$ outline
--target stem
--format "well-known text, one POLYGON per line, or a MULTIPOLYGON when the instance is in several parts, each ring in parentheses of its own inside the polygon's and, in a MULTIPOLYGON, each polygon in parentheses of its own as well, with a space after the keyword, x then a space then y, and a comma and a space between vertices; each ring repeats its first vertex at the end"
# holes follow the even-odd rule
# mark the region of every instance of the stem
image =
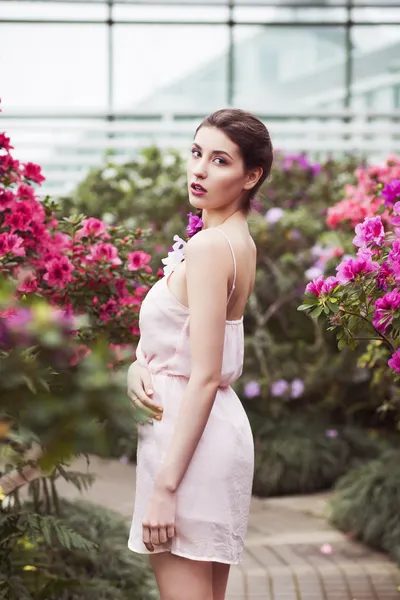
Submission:
POLYGON ((351 311, 346 310, 342 310, 342 313, 347 314, 358 317, 359 318, 363 320, 370 326, 371 326, 376 333, 379 337, 380 339, 384 341, 384 343, 388 345, 392 352, 395 352, 395 349, 393 345, 390 341, 384 334, 380 333, 370 321, 365 317, 351 311))
POLYGON ((47 484, 47 480, 44 476, 42 480, 43 487, 43 491, 45 500, 46 514, 50 514, 51 510, 51 504, 49 490, 47 484))

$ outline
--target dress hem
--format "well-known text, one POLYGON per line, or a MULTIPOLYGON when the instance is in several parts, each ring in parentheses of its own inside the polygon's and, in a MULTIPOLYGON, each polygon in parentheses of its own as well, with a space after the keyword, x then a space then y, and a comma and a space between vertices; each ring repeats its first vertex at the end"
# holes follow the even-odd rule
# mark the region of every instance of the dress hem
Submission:
POLYGON ((164 549, 166 550, 156 550, 153 552, 135 549, 132 544, 128 544, 128 548, 133 552, 146 555, 151 555, 168 552, 175 555, 192 560, 212 562, 217 562, 225 564, 233 565, 237 565, 241 563, 241 560, 236 561, 232 561, 224 560, 214 557, 211 558, 207 557, 196 557, 187 553, 182 552, 174 550, 164 549))

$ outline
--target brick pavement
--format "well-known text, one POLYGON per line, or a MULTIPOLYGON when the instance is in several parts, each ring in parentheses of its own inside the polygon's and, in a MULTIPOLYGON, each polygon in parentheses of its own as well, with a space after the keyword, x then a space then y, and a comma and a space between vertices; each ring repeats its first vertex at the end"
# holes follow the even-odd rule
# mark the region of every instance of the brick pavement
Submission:
MULTIPOLYGON (((400 572, 395 564, 384 555, 355 542, 331 527, 324 517, 328 494, 268 499, 264 500, 253 498, 244 558, 241 565, 232 567, 229 580, 227 600, 400 600, 400 572)), ((131 465, 92 457, 90 471, 97 473, 96 483, 82 496, 93 502, 115 510, 130 520, 133 506, 135 481, 135 468, 131 465)), ((62 481, 59 486, 60 492, 67 497, 74 498, 79 494, 69 485, 62 481)), ((80 460, 71 467, 84 471, 87 465, 84 460, 80 460)))

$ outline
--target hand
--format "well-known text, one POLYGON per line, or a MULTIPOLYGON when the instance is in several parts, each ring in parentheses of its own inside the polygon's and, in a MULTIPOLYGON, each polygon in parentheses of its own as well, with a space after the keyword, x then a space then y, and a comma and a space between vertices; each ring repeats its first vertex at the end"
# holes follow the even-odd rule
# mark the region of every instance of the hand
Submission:
MULTIPOLYGON (((136 361, 131 364, 128 370, 127 377, 128 395, 132 401, 134 407, 143 413, 147 420, 148 423, 152 423, 154 419, 161 420, 163 408, 155 403, 150 397, 154 393, 152 389, 151 377, 148 369, 139 365, 140 364, 136 361)), ((139 421, 140 424, 144 424, 143 421, 139 421)))
POLYGON ((150 552, 154 552, 154 546, 164 544, 175 535, 176 503, 176 493, 163 488, 156 487, 150 502, 147 513, 142 523, 142 535, 143 543, 150 552))

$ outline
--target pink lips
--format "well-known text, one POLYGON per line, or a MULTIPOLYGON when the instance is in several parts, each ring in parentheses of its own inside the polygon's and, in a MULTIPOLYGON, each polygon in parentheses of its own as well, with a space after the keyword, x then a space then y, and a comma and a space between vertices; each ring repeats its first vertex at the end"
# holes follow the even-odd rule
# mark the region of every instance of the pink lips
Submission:
POLYGON ((197 196, 201 196, 207 193, 207 191, 204 187, 197 183, 192 183, 191 186, 192 193, 197 196))

